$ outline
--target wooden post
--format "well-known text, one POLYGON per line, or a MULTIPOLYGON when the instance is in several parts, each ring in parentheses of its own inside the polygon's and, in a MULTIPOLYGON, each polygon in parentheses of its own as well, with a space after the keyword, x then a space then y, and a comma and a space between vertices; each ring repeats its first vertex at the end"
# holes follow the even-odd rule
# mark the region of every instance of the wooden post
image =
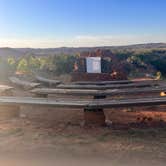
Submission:
MULTIPOLYGON (((87 125, 93 125, 100 126, 104 126, 106 125, 105 120, 105 116, 104 112, 102 108, 90 109, 92 108, 85 108, 84 111, 84 124, 87 125)), ((94 99, 103 99, 107 96, 94 96, 94 99)))
POLYGON ((3 120, 13 118, 18 118, 20 114, 20 107, 17 105, 1 105, 0 108, 0 120, 3 120))

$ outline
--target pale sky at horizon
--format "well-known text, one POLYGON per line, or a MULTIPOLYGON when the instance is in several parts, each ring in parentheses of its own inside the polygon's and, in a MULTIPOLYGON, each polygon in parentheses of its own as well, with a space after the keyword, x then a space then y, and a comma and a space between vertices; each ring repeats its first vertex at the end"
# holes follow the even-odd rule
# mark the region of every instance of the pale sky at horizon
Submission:
POLYGON ((149 43, 166 42, 166 0, 141 0, 137 1, 131 0, 0 0, 0 47, 32 47, 36 48, 61 47, 65 46, 72 47, 82 47, 122 45, 149 43))

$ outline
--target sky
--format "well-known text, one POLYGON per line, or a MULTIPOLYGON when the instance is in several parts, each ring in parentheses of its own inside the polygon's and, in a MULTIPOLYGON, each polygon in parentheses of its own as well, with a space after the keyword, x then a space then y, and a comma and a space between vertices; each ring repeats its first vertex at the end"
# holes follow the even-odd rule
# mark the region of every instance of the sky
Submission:
POLYGON ((0 0, 0 47, 32 47, 36 48, 61 47, 65 46, 68 47, 82 47, 122 45, 145 43, 166 42, 166 0, 0 0))

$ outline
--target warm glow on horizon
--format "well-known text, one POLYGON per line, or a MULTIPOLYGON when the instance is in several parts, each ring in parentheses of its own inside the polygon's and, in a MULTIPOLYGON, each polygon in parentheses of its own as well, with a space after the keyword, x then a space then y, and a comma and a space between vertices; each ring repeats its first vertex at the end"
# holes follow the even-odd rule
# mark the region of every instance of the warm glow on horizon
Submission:
POLYGON ((0 47, 24 47, 41 48, 45 48, 68 47, 86 47, 105 46, 109 46, 128 45, 134 44, 151 43, 158 43, 162 42, 165 43, 166 41, 166 35, 141 35, 143 36, 135 35, 125 35, 113 36, 109 35, 103 36, 85 36, 82 35, 71 38, 66 38, 60 39, 62 38, 57 39, 51 38, 43 38, 45 37, 37 38, 0 38, 0 47))

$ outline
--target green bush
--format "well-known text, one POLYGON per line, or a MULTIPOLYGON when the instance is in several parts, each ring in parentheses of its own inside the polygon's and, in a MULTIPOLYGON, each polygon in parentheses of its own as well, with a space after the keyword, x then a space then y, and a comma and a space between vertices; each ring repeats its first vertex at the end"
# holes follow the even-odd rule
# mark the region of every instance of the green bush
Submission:
POLYGON ((55 73, 59 75, 62 74, 68 74, 72 72, 74 68, 74 65, 76 58, 75 56, 61 55, 57 56, 54 56, 53 60, 53 64, 55 73))
POLYGON ((23 58, 18 62, 17 71, 24 72, 28 72, 30 69, 29 65, 28 67, 28 63, 27 59, 23 58))
MULTIPOLYGON (((0 76, 6 77, 10 75, 11 75, 17 71, 24 72, 36 72, 40 71, 41 73, 44 72, 50 72, 53 74, 61 75, 62 74, 69 74, 73 72, 74 66, 74 64, 76 60, 76 55, 67 55, 59 54, 61 55, 39 57, 30 55, 26 56, 22 58, 14 58, 12 57, 8 58, 2 57, 4 58, 0 58, 0 76)), ((121 70, 129 75, 133 75, 136 73, 153 72, 153 74, 157 72, 160 72, 163 77, 166 77, 166 50, 150 50, 136 51, 130 50, 132 51, 126 50, 117 50, 115 51, 114 52, 114 58, 117 60, 118 64, 114 64, 114 62, 110 61, 103 63, 102 70, 105 72, 111 72, 113 66, 114 67, 121 68, 121 70)))

